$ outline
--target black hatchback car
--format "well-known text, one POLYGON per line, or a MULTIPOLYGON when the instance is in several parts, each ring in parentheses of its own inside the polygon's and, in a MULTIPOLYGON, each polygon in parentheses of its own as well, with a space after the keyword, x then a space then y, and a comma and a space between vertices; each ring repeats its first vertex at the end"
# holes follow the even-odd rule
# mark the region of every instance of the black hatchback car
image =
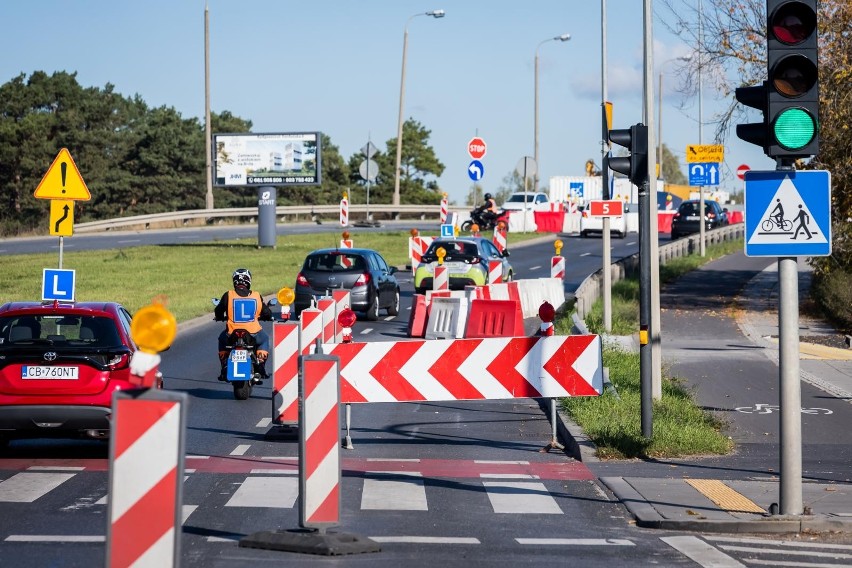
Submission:
MULTIPOLYGON (((671 239, 674 240, 686 235, 700 232, 701 219, 699 215, 700 205, 700 200, 688 200, 681 203, 672 220, 671 239)), ((728 225, 727 209, 722 208, 718 201, 705 200, 704 216, 705 230, 713 229, 728 225)))
POLYGON ((380 310, 385 309, 389 315, 395 316, 399 314, 400 290, 395 274, 398 268, 387 265, 387 261, 376 250, 356 248, 345 249, 322 249, 311 252, 306 258, 296 279, 294 309, 296 317, 306 308, 310 307, 314 298, 328 295, 335 289, 350 290, 350 306, 353 311, 365 313, 368 320, 378 320, 380 310))

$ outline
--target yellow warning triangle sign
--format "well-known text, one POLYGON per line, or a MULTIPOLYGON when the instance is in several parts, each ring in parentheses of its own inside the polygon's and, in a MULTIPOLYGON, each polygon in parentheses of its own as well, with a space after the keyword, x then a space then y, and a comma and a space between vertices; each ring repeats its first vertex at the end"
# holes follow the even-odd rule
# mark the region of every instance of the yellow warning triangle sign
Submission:
POLYGON ((66 148, 62 148, 34 192, 34 197, 42 199, 85 200, 91 200, 91 195, 70 154, 66 148))

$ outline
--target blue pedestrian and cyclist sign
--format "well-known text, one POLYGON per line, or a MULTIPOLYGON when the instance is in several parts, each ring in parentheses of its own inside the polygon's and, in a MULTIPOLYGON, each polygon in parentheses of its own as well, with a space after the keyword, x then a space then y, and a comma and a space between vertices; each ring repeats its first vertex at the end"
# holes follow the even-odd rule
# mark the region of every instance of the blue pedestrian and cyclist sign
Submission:
POLYGON ((831 188, 830 171, 747 171, 745 175, 744 209, 745 231, 745 255, 752 256, 788 257, 793 256, 827 256, 831 254, 831 188))

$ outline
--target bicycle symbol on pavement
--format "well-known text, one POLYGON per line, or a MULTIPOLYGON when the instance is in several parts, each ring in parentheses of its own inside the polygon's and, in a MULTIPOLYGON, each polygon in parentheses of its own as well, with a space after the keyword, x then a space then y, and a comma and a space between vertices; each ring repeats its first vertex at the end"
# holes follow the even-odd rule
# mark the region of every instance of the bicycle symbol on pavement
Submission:
MULTIPOLYGON (((762 403, 758 403, 753 406, 738 407, 734 409, 739 412, 752 414, 771 414, 776 411, 780 411, 780 406, 762 403)), ((834 413, 830 409, 822 408, 802 408, 801 410, 802 414, 817 415, 829 415, 834 413)))

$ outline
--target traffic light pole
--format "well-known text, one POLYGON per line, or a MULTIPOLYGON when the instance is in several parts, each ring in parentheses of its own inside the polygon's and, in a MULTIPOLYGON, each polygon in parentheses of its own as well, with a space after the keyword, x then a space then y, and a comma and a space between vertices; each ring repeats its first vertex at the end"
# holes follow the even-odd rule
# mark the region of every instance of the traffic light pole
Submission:
POLYGON ((801 515, 803 511, 802 484, 801 388, 800 381, 799 340, 798 266, 796 258, 783 257, 778 259, 779 287, 779 363, 780 385, 780 436, 781 440, 780 511, 781 515, 801 515))
POLYGON ((652 374, 653 370, 652 361, 652 344, 650 340, 651 332, 651 258, 651 198, 649 188, 649 182, 645 181, 639 188, 638 200, 639 204, 640 277, 639 288, 640 358, 640 385, 641 423, 642 435, 647 439, 652 438, 652 413, 653 395, 652 374))

